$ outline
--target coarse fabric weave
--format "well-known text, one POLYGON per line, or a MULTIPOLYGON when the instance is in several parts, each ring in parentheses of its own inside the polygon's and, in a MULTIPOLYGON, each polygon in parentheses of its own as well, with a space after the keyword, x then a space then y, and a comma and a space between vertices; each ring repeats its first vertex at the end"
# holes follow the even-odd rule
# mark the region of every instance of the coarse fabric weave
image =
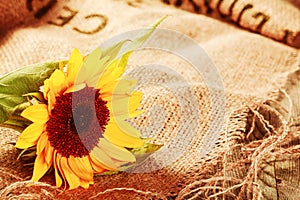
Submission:
MULTIPOLYGON (((133 125, 140 129, 145 137, 155 137, 155 143, 164 144, 164 148, 180 150, 178 154, 171 154, 162 158, 157 155, 150 164, 155 166, 155 158, 160 159, 163 168, 145 173, 122 173, 104 176, 95 176, 95 184, 86 190, 81 188, 70 191, 55 187, 54 173, 49 172, 37 183, 28 184, 32 174, 32 166, 23 165, 22 161, 17 160, 18 152, 10 142, 16 141, 20 133, 6 128, 0 128, 0 199, 7 199, 247 199, 297 199, 300 195, 300 143, 298 121, 300 112, 298 96, 300 89, 300 56, 299 49, 300 17, 299 2, 290 0, 243 0, 204 1, 114 0, 80 0, 60 1, 16 0, 8 1, 0 0, 0 75, 31 64, 68 58, 73 48, 78 48, 82 54, 87 54, 107 40, 122 33, 146 27, 165 15, 170 16, 158 27, 176 31, 191 38, 202 48, 217 69, 213 73, 220 76, 223 87, 210 87, 188 62, 172 53, 151 49, 142 50, 134 53, 130 59, 127 74, 138 80, 138 89, 144 92, 142 106, 144 113, 133 120, 133 125), (220 122, 218 132, 211 132, 216 124, 210 123, 221 114, 225 115, 216 120, 220 122), (150 63, 155 63, 157 67, 146 66, 150 63), (165 72, 158 65, 169 69, 165 72), (225 93, 225 102, 222 97, 221 93, 225 93)), ((167 47, 173 44, 159 44, 167 47)))

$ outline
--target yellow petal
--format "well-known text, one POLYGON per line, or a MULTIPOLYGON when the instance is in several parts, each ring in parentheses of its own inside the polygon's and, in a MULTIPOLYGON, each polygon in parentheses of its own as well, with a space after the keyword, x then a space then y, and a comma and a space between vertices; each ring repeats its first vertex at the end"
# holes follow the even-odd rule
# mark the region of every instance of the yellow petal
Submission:
POLYGON ((37 156, 34 164, 34 168, 33 172, 32 181, 37 181, 47 172, 51 165, 49 165, 45 162, 44 155, 43 153, 37 156))
POLYGON ((57 153, 55 149, 53 156, 53 162, 55 173, 56 187, 60 187, 62 184, 62 180, 59 174, 57 166, 57 156, 56 158, 57 153))
POLYGON ((54 107, 56 100, 56 99, 55 95, 53 91, 49 91, 48 94, 48 111, 50 112, 54 107))
POLYGON ((36 142, 29 141, 21 139, 18 139, 17 143, 16 143, 15 147, 21 149, 26 149, 35 145, 36 145, 36 142))
POLYGON ((78 49, 75 48, 72 52, 68 62, 67 73, 68 80, 70 84, 72 84, 74 83, 77 76, 79 70, 83 62, 83 57, 80 53, 78 49))
POLYGON ((113 96, 111 101, 112 102, 108 101, 107 105, 113 116, 117 117, 121 117, 124 119, 126 119, 134 117, 142 113, 144 111, 140 110, 136 110, 140 107, 140 103, 142 99, 142 92, 135 92, 130 95, 132 96, 113 96))
POLYGON ((90 184, 94 184, 94 182, 93 181, 89 182, 91 181, 85 181, 87 180, 80 179, 80 186, 84 188, 84 189, 88 189, 90 184))
POLYGON ((101 173, 105 171, 106 171, 106 167, 104 166, 103 168, 103 164, 102 164, 98 161, 90 154, 89 158, 90 158, 91 165, 94 170, 94 173, 101 173))
POLYGON ((101 91, 101 98, 102 98, 109 101, 112 98, 120 96, 125 96, 130 97, 131 92, 135 86, 137 82, 136 80, 130 80, 122 79, 120 80, 118 79, 114 81, 110 81, 108 84, 102 85, 104 86, 99 87, 101 91))
POLYGON ((70 191, 72 189, 78 188, 80 185, 80 181, 79 177, 74 174, 70 168, 68 163, 68 159, 66 157, 62 157, 60 160, 60 164, 65 176, 68 183, 70 187, 69 186, 70 191))
POLYGON ((91 153, 97 161, 101 163, 104 167, 105 168, 109 170, 116 170, 119 166, 116 165, 118 164, 114 162, 111 158, 111 157, 108 156, 106 152, 105 152, 100 148, 96 146, 91 152, 91 153))
POLYGON ((138 130, 129 123, 128 122, 123 120, 123 118, 114 117, 113 119, 112 117, 108 123, 109 125, 121 127, 122 131, 129 135, 135 137, 140 138, 141 136, 141 134, 139 130, 138 130))
POLYGON ((98 144, 99 149, 100 148, 108 154, 106 155, 108 155, 113 158, 120 161, 131 162, 135 162, 136 160, 135 156, 130 152, 126 149, 115 145, 109 142, 104 138, 100 139, 100 140, 98 144))
POLYGON ((21 116, 30 120, 33 122, 40 123, 46 123, 48 121, 49 117, 47 106, 46 104, 35 104, 37 105, 33 105, 25 109, 21 114, 21 116))
POLYGON ((143 93, 141 92, 134 92, 130 98, 129 105, 129 112, 132 113, 136 111, 140 106, 141 100, 142 102, 143 93))
MULTIPOLYGON (((109 83, 113 84, 114 86, 115 81, 124 73, 124 69, 123 72, 118 74, 118 73, 115 72, 117 68, 118 69, 119 61, 117 60, 110 64, 110 66, 106 67, 99 78, 99 79, 98 83, 96 87, 100 89, 101 88, 103 88, 103 86, 109 83)), ((122 69, 120 68, 119 68, 120 71, 122 69)))
POLYGON ((133 52, 130 52, 126 54, 120 59, 116 60, 107 67, 101 76, 98 82, 97 87, 97 88, 104 89, 105 85, 106 86, 112 85, 113 89, 115 87, 116 83, 115 81, 120 78, 123 74, 126 68, 128 59, 130 55, 133 52))
POLYGON ((68 162, 72 171, 79 177, 84 180, 89 181, 93 180, 93 170, 91 164, 89 160, 86 156, 81 158, 77 157, 75 158, 74 156, 70 156, 68 159, 68 162))
POLYGON ((55 177, 56 183, 56 187, 61 187, 61 186, 63 182, 59 174, 59 172, 62 176, 65 182, 65 178, 62 170, 60 166, 60 162, 61 156, 60 154, 56 152, 56 151, 55 149, 53 157, 54 161, 55 177))
POLYGON ((113 94, 127 94, 131 93, 132 89, 133 90, 137 83, 137 80, 129 79, 131 80, 124 79, 120 79, 122 80, 119 80, 116 86, 113 91, 113 94))
POLYGON ((54 149, 50 144, 50 143, 49 141, 46 145, 46 146, 44 150, 45 156, 45 160, 48 165, 52 165, 53 159, 54 149))
POLYGON ((49 80, 49 85, 50 91, 54 91, 52 92, 56 95, 54 96, 58 96, 60 95, 67 89, 68 83, 67 79, 64 74, 61 70, 56 69, 50 77, 49 80))
POLYGON ((97 86, 98 90, 99 88, 101 92, 100 96, 101 98, 107 100, 105 101, 110 101, 112 97, 113 92, 119 80, 114 80, 116 81, 111 81, 110 84, 106 84, 105 86, 97 86))
POLYGON ((64 93, 64 94, 72 92, 75 92, 80 90, 86 87, 86 85, 87 84, 83 83, 78 85, 73 85, 67 89, 64 93))
POLYGON ((142 139, 137 137, 134 137, 130 135, 126 132, 125 133, 126 129, 120 129, 117 125, 113 123, 109 123, 106 127, 106 129, 103 135, 107 140, 116 145, 119 146, 130 148, 135 148, 143 146, 144 143, 142 139))
POLYGON ((45 147, 48 142, 48 136, 46 132, 45 132, 43 133, 42 133, 37 143, 37 147, 36 152, 37 155, 40 155, 42 151, 43 151, 45 147))
POLYGON ((33 123, 27 127, 22 133, 20 136, 21 139, 32 140, 30 141, 35 141, 40 137, 43 132, 45 124, 33 123))
POLYGON ((16 148, 24 149, 32 146, 36 145, 40 136, 42 133, 44 128, 44 124, 32 123, 34 124, 29 125, 22 133, 19 138, 15 146, 16 146, 16 148))

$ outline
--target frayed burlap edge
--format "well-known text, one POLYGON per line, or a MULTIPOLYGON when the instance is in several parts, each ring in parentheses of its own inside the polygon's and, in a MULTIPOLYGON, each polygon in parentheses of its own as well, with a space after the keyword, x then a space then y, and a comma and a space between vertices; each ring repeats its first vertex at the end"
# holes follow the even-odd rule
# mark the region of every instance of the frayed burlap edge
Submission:
POLYGON ((179 194, 177 199, 283 199, 297 199, 300 194, 299 186, 300 158, 300 130, 297 124, 297 114, 295 114, 295 100, 298 94, 291 94, 298 86, 297 82, 300 72, 297 70, 287 75, 284 86, 276 92, 274 92, 270 98, 260 103, 256 103, 237 110, 231 113, 227 129, 223 135, 223 150, 219 151, 219 155, 213 159, 208 160, 195 166, 201 172, 206 170, 207 177, 204 176, 186 186, 179 194))

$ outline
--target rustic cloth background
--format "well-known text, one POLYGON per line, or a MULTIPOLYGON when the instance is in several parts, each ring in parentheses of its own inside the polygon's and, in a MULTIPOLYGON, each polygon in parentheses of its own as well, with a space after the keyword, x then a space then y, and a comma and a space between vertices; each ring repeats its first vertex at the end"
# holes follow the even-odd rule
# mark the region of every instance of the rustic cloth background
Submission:
MULTIPOLYGON (((300 174, 299 104, 298 95, 300 74, 299 70, 300 62, 299 43, 300 21, 299 2, 295 0, 268 0, 264 1, 254 0, 193 1, 109 0, 78 0, 60 1, 16 0, 8 1, 0 0, 0 75, 21 67, 34 63, 67 58, 73 48, 78 48, 81 52, 86 54, 111 37, 124 32, 145 27, 166 14, 170 15, 160 27, 178 31, 194 39, 207 53, 217 68, 224 85, 226 97, 226 119, 216 146, 206 157, 200 157, 196 154, 203 145, 203 139, 210 125, 212 113, 209 92, 203 80, 195 75, 188 65, 172 55, 154 52, 135 53, 130 61, 129 70, 146 62, 161 63, 168 66, 190 82, 189 86, 198 103, 188 106, 199 109, 199 127, 195 132, 194 139, 184 155, 175 162, 155 172, 138 174, 122 173, 110 176, 95 176, 95 184, 87 190, 81 189, 66 191, 55 188, 54 178, 51 172, 38 183, 26 188, 32 173, 32 166, 24 166, 21 161, 16 160, 18 154, 14 147, 6 142, 15 141, 20 133, 4 128, 0 130, 0 195, 1 199, 145 199, 297 199, 300 195, 300 174), (174 7, 186 9, 195 13, 188 12, 174 7)), ((176 95, 189 98, 185 96, 187 89, 178 84, 178 92, 174 93, 158 86, 142 88, 145 93, 142 108, 147 111, 133 121, 139 127, 152 127, 157 133, 157 142, 168 145, 181 124, 182 109, 176 95), (157 121, 162 120, 165 124, 158 129, 148 112, 154 104, 160 104, 166 116, 157 115, 157 121)), ((155 76, 155 71, 147 71, 137 70, 132 75, 141 82, 148 83, 147 77, 155 76)), ((157 82, 163 83, 174 81, 174 77, 167 75, 157 82)))

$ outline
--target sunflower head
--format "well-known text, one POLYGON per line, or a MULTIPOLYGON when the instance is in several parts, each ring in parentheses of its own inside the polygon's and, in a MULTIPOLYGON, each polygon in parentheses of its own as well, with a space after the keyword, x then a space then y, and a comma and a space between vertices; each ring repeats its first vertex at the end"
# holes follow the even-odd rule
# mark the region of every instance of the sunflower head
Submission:
POLYGON ((130 52, 119 59, 112 59, 108 57, 98 48, 86 57, 82 56, 77 49, 74 49, 67 64, 63 67, 55 70, 51 76, 44 81, 43 92, 44 101, 39 103, 34 104, 24 110, 21 115, 33 122, 21 134, 16 144, 17 148, 26 149, 36 145, 36 157, 32 179, 33 181, 37 181, 52 167, 54 168, 57 186, 60 187, 64 181, 68 183, 71 189, 81 186, 86 188, 93 183, 93 173, 102 173, 109 170, 115 171, 123 165, 136 161, 135 156, 129 149, 142 147, 144 143, 138 130, 131 126, 126 120, 131 117, 135 117, 142 112, 138 110, 142 96, 142 92, 132 91, 137 81, 122 78, 130 52))
MULTIPOLYGON (((47 74, 42 84, 39 92, 30 90, 26 87, 26 96, 33 96, 37 101, 23 102, 23 97, 17 106, 21 107, 30 104, 21 114, 22 119, 26 119, 25 128, 21 134, 15 146, 21 149, 35 149, 36 153, 32 181, 38 181, 50 168, 54 168, 56 184, 59 188, 63 183, 71 189, 79 187, 88 188, 93 182, 93 175, 120 169, 126 169, 136 161, 136 157, 140 158, 143 154, 147 155, 159 149, 162 145, 153 145, 145 142, 138 130, 130 125, 127 120, 138 115, 142 112, 139 108, 142 97, 142 93, 138 91, 133 91, 137 81, 127 79, 123 76, 130 54, 144 43, 157 27, 166 17, 166 15, 133 39, 130 45, 126 46, 124 53, 117 57, 121 49, 128 40, 123 41, 103 51, 99 48, 96 49, 87 56, 82 56, 78 50, 74 49, 68 61, 61 62, 57 68, 55 62, 44 65, 32 67, 35 69, 40 69, 41 75, 47 74), (45 69, 43 72, 40 68, 45 69)), ((37 86, 36 79, 30 79, 23 77, 28 82, 32 81, 33 86, 37 86)), ((14 113, 10 112, 5 113, 5 119, 14 113)), ((15 121, 7 120, 10 124, 15 121)), ((12 74, 9 78, 15 78, 12 74)))

